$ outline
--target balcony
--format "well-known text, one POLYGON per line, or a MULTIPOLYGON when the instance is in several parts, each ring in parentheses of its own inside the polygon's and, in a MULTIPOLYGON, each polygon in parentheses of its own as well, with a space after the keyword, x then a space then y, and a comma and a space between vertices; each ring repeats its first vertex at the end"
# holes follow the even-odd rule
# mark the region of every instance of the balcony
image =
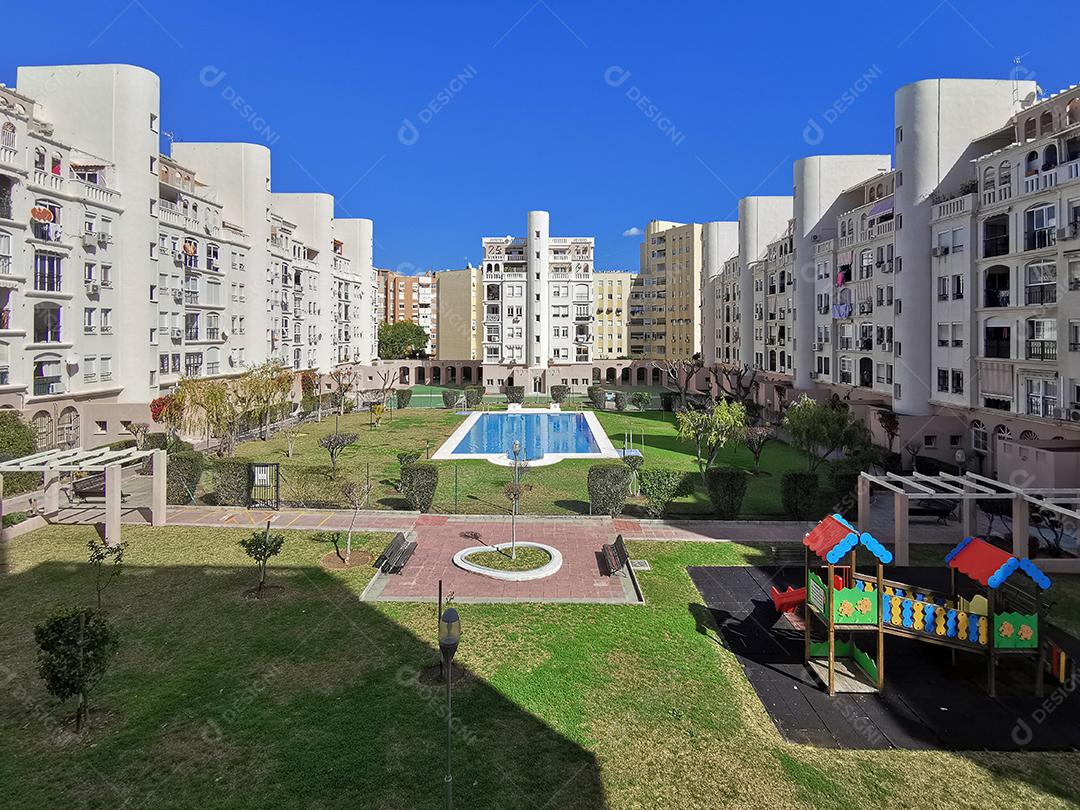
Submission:
POLYGON ((1052 227, 1041 228, 1028 232, 1025 236, 1024 249, 1027 251, 1045 248, 1052 247, 1056 244, 1056 228, 1052 227))
POLYGON ((1027 286, 1025 290, 1025 302, 1029 305, 1040 305, 1053 304, 1057 303, 1057 287, 1053 284, 1041 284, 1035 285, 1027 286))
POLYGON ((987 338, 984 342, 984 349, 983 356, 987 358, 1002 359, 1009 359, 1011 356, 1011 340, 1007 339, 995 339, 987 338))
POLYGON ((990 258, 1009 254, 1009 236, 1006 235, 986 237, 983 241, 983 258, 990 258))
POLYGON ((64 179, 61 175, 52 173, 41 169, 34 170, 34 184, 43 188, 55 191, 62 191, 64 179))
POLYGON ((58 377, 49 377, 45 378, 34 378, 33 389, 34 396, 43 396, 63 393, 64 391, 62 380, 58 377))
POLYGON ((1030 360, 1045 361, 1053 361, 1057 359, 1057 344, 1056 340, 1026 340, 1026 359, 1030 360))
POLYGON ((185 290, 183 296, 185 305, 199 305, 199 291, 185 290))

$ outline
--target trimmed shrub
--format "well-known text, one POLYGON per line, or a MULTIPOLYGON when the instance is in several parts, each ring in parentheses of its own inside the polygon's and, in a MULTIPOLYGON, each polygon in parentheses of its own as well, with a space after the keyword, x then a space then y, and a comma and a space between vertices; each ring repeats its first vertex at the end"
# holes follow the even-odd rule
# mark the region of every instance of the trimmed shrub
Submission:
POLYGON ((177 505, 189 504, 194 498, 205 463, 203 454, 191 451, 172 453, 168 459, 167 470, 166 496, 168 504, 177 505))
POLYGON ((298 410, 299 414, 303 417, 311 414, 315 412, 317 408, 317 401, 315 397, 309 394, 304 394, 301 399, 298 410))
POLYGON ((422 457, 423 453, 419 451, 404 451, 398 453, 396 457, 399 463, 399 467, 403 468, 418 461, 422 457))
POLYGON ((629 397, 627 393, 623 391, 616 391, 614 394, 614 403, 616 411, 625 411, 628 405, 629 397))
POLYGON ((195 449, 192 444, 178 438, 170 441, 167 433, 164 432, 148 433, 144 438, 143 449, 148 450, 153 450, 164 449, 170 454, 178 452, 191 452, 195 449))
POLYGON ((692 473, 662 468, 645 467, 638 472, 638 478, 641 494, 646 500, 646 509, 652 517, 662 517, 666 512, 671 501, 693 489, 692 473))
POLYGON ((422 512, 430 512, 435 496, 438 483, 438 467, 430 462, 417 462, 401 467, 401 485, 402 492, 409 501, 412 508, 422 512))
MULTIPOLYGON (((22 419, 16 411, 4 408, 0 413, 0 460, 10 460, 33 454, 38 451, 36 433, 33 427, 22 419)), ((42 475, 38 473, 9 473, 4 475, 4 495, 7 497, 34 490, 42 485, 42 475)))
POLYGON ((662 392, 660 395, 661 410, 669 412, 674 411, 679 400, 677 394, 673 392, 662 392))
POLYGON ((288 505, 303 508, 340 508, 341 504, 334 493, 335 489, 330 482, 332 471, 328 464, 324 467, 290 467, 281 476, 282 501, 288 505))
POLYGON ((464 389, 467 408, 474 408, 482 402, 486 389, 482 386, 468 386, 464 389))
POLYGON ((135 448, 137 444, 135 439, 124 439, 113 442, 108 445, 108 449, 113 451, 126 449, 135 448))
POLYGON ((20 524, 29 518, 30 514, 26 512, 21 511, 17 512, 4 513, 2 521, 2 528, 8 528, 20 524))
POLYGON ((570 387, 565 385, 553 385, 550 389, 550 394, 552 402, 559 404, 564 403, 568 398, 570 394, 570 387))
POLYGON ((819 482, 816 473, 801 471, 790 471, 783 475, 781 481, 781 500, 786 515, 793 520, 804 520, 810 517, 815 511, 818 496, 819 482))
POLYGON ((460 392, 456 390, 442 390, 442 398, 445 408, 453 408, 458 402, 460 398, 460 392))
POLYGON ((594 465, 589 468, 587 478, 587 487, 592 514, 615 517, 621 513, 628 497, 628 487, 633 474, 625 464, 612 462, 594 465))
POLYGON ((650 406, 652 400, 652 396, 649 392, 641 391, 636 391, 631 396, 630 400, 632 405, 639 410, 644 410, 650 406))
POLYGON ((524 386, 513 385, 509 386, 506 386, 505 396, 508 403, 512 403, 519 404, 524 402, 525 396, 525 390, 524 386))
POLYGON ((245 507, 250 506, 249 471, 249 466, 248 462, 230 458, 223 458, 215 461, 213 465, 213 483, 218 505, 240 506, 245 507))
POLYGON ((606 401, 606 393, 602 386, 598 386, 594 385, 587 388, 587 395, 591 403, 594 408, 600 410, 604 409, 606 401))
POLYGON ((748 476, 745 471, 733 468, 714 468, 707 471, 706 476, 706 488, 711 503, 719 518, 725 520, 732 520, 738 517, 748 484, 748 476))
POLYGON ((350 413, 354 411, 355 407, 355 401, 352 399, 345 399, 342 403, 342 409, 344 413, 350 413))
POLYGON ((411 400, 412 394, 413 393, 411 389, 403 389, 395 391, 396 404, 399 409, 407 408, 411 400))

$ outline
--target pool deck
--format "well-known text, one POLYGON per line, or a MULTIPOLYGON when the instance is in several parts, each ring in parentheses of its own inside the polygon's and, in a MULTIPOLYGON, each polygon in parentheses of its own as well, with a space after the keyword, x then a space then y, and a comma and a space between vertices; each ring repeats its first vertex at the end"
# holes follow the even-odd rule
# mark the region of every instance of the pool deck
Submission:
MULTIPOLYGON (((540 458, 528 460, 528 464, 534 467, 551 465, 563 460, 572 459, 619 459, 621 454, 614 447, 593 411, 571 411, 532 409, 521 413, 532 415, 545 415, 550 414, 561 415, 582 414, 590 429, 592 438, 600 452, 595 453, 546 453, 540 458)), ((506 416, 505 412, 496 413, 472 412, 431 457, 434 460, 484 460, 500 466, 508 467, 512 466, 512 461, 507 452, 495 453, 458 453, 454 451, 483 416, 506 416)))

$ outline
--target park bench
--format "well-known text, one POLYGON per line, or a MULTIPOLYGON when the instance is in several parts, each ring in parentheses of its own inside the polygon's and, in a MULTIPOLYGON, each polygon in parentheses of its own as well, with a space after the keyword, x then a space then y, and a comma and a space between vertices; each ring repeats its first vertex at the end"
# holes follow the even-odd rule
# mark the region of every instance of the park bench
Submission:
MULTIPOLYGON (((66 488, 69 500, 73 503, 78 502, 84 503, 92 499, 105 499, 105 473, 100 472, 82 478, 74 479, 66 488)), ((128 499, 128 494, 121 491, 121 501, 128 499)))
POLYGON ((411 557, 416 548, 416 542, 410 539, 413 533, 406 534, 399 532, 379 556, 376 560, 373 567, 383 573, 389 574, 400 572, 411 557))
POLYGON ((604 544, 602 547, 602 555, 608 570, 608 576, 613 576, 629 566, 629 558, 622 535, 618 535, 614 543, 610 544, 604 544))
POLYGON ((936 499, 920 499, 911 501, 909 508, 909 516, 926 516, 935 517, 940 523, 947 524, 949 518, 956 509, 957 504, 951 501, 936 499))

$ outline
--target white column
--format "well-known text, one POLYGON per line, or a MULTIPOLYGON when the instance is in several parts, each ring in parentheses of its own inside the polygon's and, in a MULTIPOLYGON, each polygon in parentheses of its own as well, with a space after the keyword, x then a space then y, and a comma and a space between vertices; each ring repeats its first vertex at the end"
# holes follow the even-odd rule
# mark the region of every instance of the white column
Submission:
POLYGON ((858 507, 858 528, 860 532, 871 532, 871 503, 870 494, 871 484, 870 480, 863 475, 859 475, 857 491, 858 507))
POLYGON ((110 546, 118 544, 120 540, 121 518, 121 467, 117 464, 113 464, 106 467, 105 472, 105 541, 110 546))
POLYGON ((155 450, 152 459, 152 487, 151 526, 162 526, 166 524, 167 501, 166 497, 167 475, 167 454, 165 450, 155 450))
POLYGON ((908 530, 909 526, 909 496, 904 493, 896 493, 894 497, 894 563, 899 566, 909 566, 908 530))
POLYGON ((55 514, 59 509, 60 481, 59 472, 55 470, 49 470, 44 473, 44 489, 43 508, 46 515, 55 514))
POLYGON ((1029 539, 1030 535, 1029 520, 1029 506, 1027 501, 1022 495, 1016 494, 1012 502, 1012 524, 1013 554, 1018 557, 1025 558, 1029 556, 1029 539))

